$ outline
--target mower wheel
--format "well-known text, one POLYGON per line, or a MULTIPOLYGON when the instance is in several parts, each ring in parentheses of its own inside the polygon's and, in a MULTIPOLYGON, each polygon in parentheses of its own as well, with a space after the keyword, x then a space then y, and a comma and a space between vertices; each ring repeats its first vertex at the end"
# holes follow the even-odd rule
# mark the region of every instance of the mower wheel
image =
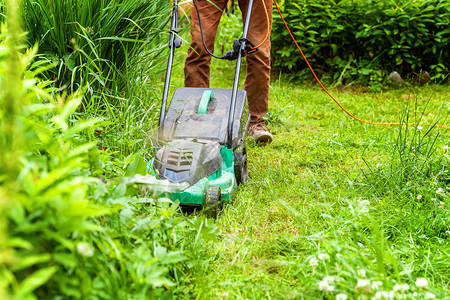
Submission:
POLYGON ((247 171, 248 167, 247 162, 247 157, 246 148, 244 147, 234 152, 234 171, 236 179, 238 185, 245 184, 245 183, 247 179, 247 171))
POLYGON ((203 207, 203 212, 208 216, 216 219, 221 209, 222 204, 221 197, 221 188, 217 186, 208 186, 206 192, 205 203, 203 207))

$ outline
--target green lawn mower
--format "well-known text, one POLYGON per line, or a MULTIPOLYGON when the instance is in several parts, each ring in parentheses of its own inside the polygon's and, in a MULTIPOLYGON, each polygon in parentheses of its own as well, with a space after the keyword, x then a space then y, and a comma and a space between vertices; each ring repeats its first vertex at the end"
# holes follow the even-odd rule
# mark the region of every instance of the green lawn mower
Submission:
POLYGON ((181 47, 181 40, 177 35, 177 1, 175 0, 173 11, 169 42, 170 52, 160 114, 159 127, 157 139, 158 147, 154 160, 149 166, 150 172, 154 174, 155 179, 167 181, 172 185, 183 186, 179 190, 162 193, 162 196, 179 201, 182 207, 189 208, 206 208, 216 215, 219 211, 222 203, 230 203, 237 189, 237 185, 246 183, 247 173, 247 155, 245 142, 250 119, 249 114, 246 91, 238 88, 241 63, 241 58, 248 49, 247 44, 251 43, 246 39, 253 1, 250 0, 242 38, 234 42, 233 50, 229 51, 222 58, 230 60, 237 59, 233 89, 203 88, 178 88, 174 93, 170 104, 166 110, 174 53, 176 48, 181 47))

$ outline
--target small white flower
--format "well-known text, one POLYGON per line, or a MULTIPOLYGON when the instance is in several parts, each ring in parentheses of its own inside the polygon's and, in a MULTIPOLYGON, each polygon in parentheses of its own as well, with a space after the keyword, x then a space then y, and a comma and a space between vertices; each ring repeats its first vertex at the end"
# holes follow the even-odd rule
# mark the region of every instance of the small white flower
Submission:
POLYGON ((432 293, 428 292, 425 294, 425 299, 435 299, 436 297, 437 296, 432 293))
POLYGON ((322 291, 332 291, 334 290, 334 286, 330 285, 329 282, 324 279, 324 280, 319 282, 319 289, 322 291))
POLYGON ((321 260, 329 260, 330 258, 330 256, 328 254, 322 253, 318 255, 318 258, 321 260))
POLYGON ((355 288, 355 289, 360 290, 358 289, 362 289, 366 290, 369 287, 371 283, 370 280, 366 279, 358 279, 357 284, 355 288))
MULTIPOLYGON (((343 257, 342 254, 338 253, 336 254, 336 258, 342 258, 343 257)), ((449 232, 449 234, 450 234, 450 233, 449 232)))
POLYGON ((420 195, 417 195, 417 200, 421 200, 422 199, 422 195, 418 194, 420 195))
POLYGON ((417 132, 421 132, 423 128, 423 127, 419 125, 418 127, 417 125, 417 132))
POLYGON ((336 300, 347 300, 348 298, 349 297, 345 294, 341 293, 336 295, 336 300))
POLYGON ((443 156, 447 158, 448 159, 449 159, 449 155, 444 153, 443 156))
POLYGON ((442 188, 438 188, 436 191, 437 194, 443 195, 444 194, 444 190, 442 188))
POLYGON ((434 202, 436 202, 437 198, 432 198, 430 199, 434 202))
POLYGON ((443 150, 446 151, 450 148, 448 147, 450 146, 446 145, 444 147, 443 145, 443 150))
POLYGON ((415 282, 416 286, 421 289, 428 289, 428 280, 425 278, 418 278, 415 282))
POLYGON ((93 256, 94 252, 94 251, 87 242, 79 242, 77 245, 77 250, 82 256, 89 257, 93 256))
POLYGON ((387 292, 389 291, 380 291, 376 292, 375 297, 372 298, 374 299, 394 299, 394 295, 393 291, 387 292))
POLYGON ((363 269, 361 269, 357 271, 358 276, 361 277, 366 277, 366 271, 363 269))
POLYGON ((333 136, 334 137, 338 136, 338 133, 334 133, 333 136))
POLYGON ((313 267, 317 267, 319 263, 317 259, 314 257, 310 259, 309 262, 310 266, 313 267))
POLYGON ((383 166, 382 165, 381 163, 377 163, 376 168, 379 169, 383 166))
POLYGON ((404 292, 408 290, 409 288, 410 287, 406 284, 395 284, 395 285, 393 289, 395 291, 402 291, 404 292))
POLYGON ((371 285, 372 288, 376 290, 377 289, 383 285, 383 282, 381 281, 373 281, 371 285))
POLYGON ((324 277, 323 281, 328 283, 330 284, 334 282, 335 278, 336 277, 331 276, 327 276, 325 277, 324 277))
POLYGON ((358 206, 360 210, 361 213, 365 213, 369 212, 370 205, 370 201, 368 200, 363 200, 358 202, 358 206))

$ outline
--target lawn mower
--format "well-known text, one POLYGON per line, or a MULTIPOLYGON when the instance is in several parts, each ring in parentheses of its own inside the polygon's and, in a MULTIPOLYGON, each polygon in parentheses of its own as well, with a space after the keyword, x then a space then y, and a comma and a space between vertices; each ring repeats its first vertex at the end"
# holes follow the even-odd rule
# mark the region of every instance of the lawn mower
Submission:
POLYGON ((170 185, 184 183, 185 188, 177 191, 167 192, 160 196, 167 197, 174 201, 178 200, 182 207, 201 208, 206 208, 215 214, 219 212, 221 204, 230 202, 237 189, 237 185, 246 183, 247 173, 247 157, 245 141, 250 120, 247 99, 246 91, 238 88, 241 63, 241 58, 249 50, 247 36, 253 0, 250 0, 242 38, 234 41, 233 50, 227 52, 223 58, 230 60, 237 60, 236 65, 233 89, 205 88, 179 88, 174 92, 170 105, 166 109, 175 48, 181 47, 181 40, 177 34, 177 0, 175 0, 173 9, 169 43, 170 51, 162 100, 157 138, 158 151, 149 166, 150 172, 159 180, 169 181, 170 185))

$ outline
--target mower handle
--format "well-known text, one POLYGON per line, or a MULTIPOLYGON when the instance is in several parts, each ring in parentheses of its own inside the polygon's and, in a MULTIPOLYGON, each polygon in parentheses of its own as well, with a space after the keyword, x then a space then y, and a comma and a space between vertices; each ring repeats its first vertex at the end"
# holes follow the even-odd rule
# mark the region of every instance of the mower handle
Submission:
POLYGON ((239 81, 240 71, 242 54, 245 53, 246 45, 248 41, 247 37, 248 31, 251 15, 253 3, 253 0, 249 0, 248 6, 246 14, 246 20, 244 25, 242 38, 240 40, 240 51, 238 51, 235 73, 230 106, 229 114, 228 119, 228 148, 232 150, 233 136, 233 127, 235 112, 236 103, 239 81))
MULTIPOLYGON (((178 0, 173 0, 173 10, 171 24, 169 44, 170 52, 167 66, 166 75, 163 93, 159 122, 159 128, 161 128, 163 124, 165 118, 169 89, 171 77, 174 56, 175 48, 179 48, 181 45, 181 40, 178 35, 178 16, 177 12, 178 6, 178 0)), ((159 129, 157 135, 157 140, 159 143, 159 129)))

